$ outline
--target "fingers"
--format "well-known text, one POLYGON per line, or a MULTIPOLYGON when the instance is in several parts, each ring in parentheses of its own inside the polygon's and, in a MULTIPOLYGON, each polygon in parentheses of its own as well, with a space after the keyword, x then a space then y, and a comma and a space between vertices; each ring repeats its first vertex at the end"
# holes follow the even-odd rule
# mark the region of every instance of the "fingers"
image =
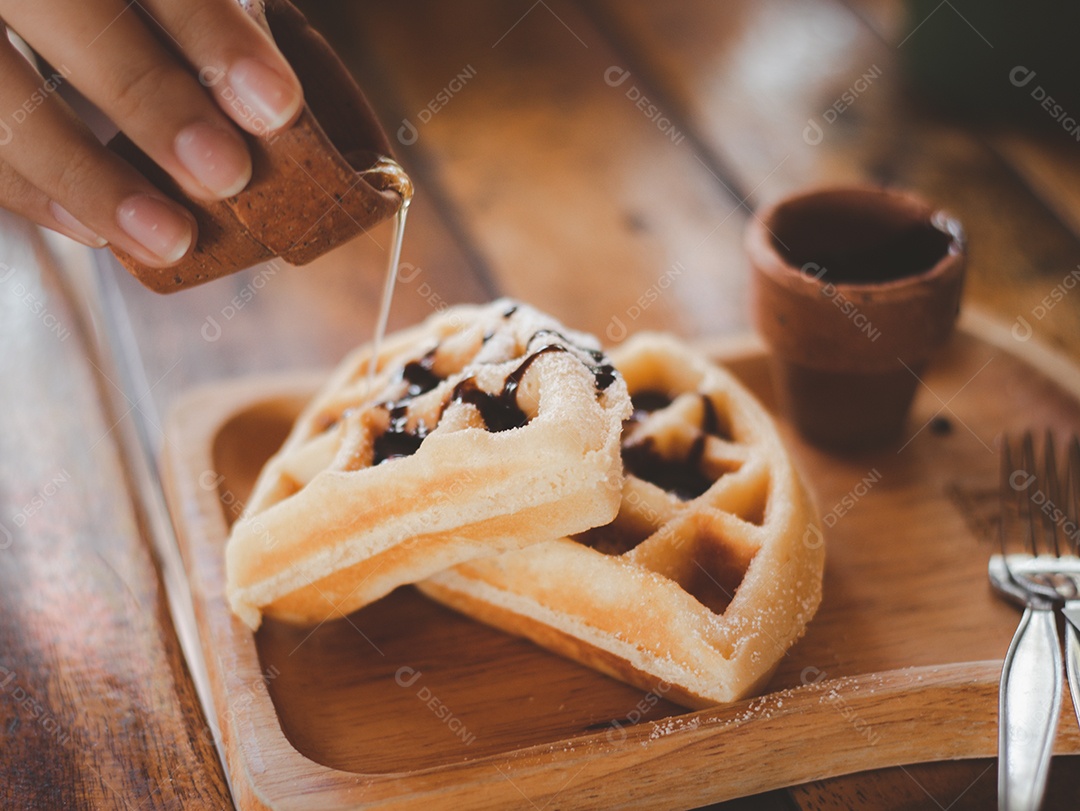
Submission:
MULTIPOLYGON (((215 200, 238 194, 251 179, 251 160, 239 129, 262 136, 293 123, 304 105, 299 81, 270 38, 235 0, 81 0, 78 4, 59 0, 0 0, 0 17, 69 80, 193 198, 215 200)), ((38 99, 7 145, 0 143, 0 192, 0 200, 39 222, 96 243, 104 238, 152 267, 173 264, 189 251, 195 239, 195 220, 120 159, 100 146, 55 96, 40 91, 41 80, 3 37, 0 44, 0 115, 9 115, 29 98, 38 99)))
POLYGON ((99 248, 107 244, 106 240, 95 233, 80 222, 65 209, 27 181, 7 164, 0 163, 0 206, 8 210, 21 215, 34 222, 63 234, 90 247, 99 248))
MULTIPOLYGON (((195 240, 195 218, 156 189, 127 163, 103 148, 89 132, 53 94, 43 94, 39 76, 5 38, 0 38, 0 108, 8 130, 0 140, 0 160, 77 222, 148 265, 159 267, 177 263, 188 251, 195 240), (17 120, 9 111, 26 110, 28 102, 34 103, 29 112, 17 120)), ((64 218, 18 184, 11 184, 15 204, 32 208, 32 218, 42 223, 42 210, 60 226, 64 218)))
POLYGON ((269 37, 235 0, 187 0, 179 3, 174 0, 142 0, 149 16, 169 34, 181 50, 201 82, 211 91, 221 107, 237 124, 254 135, 265 135, 291 124, 299 115, 303 101, 300 83, 292 69, 269 37))
POLYGON ((240 192, 251 177, 251 162, 245 142, 188 68, 175 58, 158 40, 133 5, 117 0, 100 0, 96 2, 62 3, 65 23, 58 27, 54 20, 45 20, 42 9, 54 8, 57 0, 41 0, 33 4, 18 3, 17 9, 8 15, 8 22, 52 64, 65 66, 74 85, 121 128, 131 140, 174 178, 192 196, 203 199, 221 199, 240 192))

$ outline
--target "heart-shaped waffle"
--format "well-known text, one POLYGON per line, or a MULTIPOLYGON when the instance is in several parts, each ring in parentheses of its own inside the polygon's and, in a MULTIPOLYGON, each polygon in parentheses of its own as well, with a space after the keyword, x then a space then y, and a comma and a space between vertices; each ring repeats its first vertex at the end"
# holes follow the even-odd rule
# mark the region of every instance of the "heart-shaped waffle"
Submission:
POLYGON ((389 337, 380 349, 374 379, 368 379, 372 347, 362 347, 347 358, 299 418, 281 450, 264 466, 242 518, 234 525, 226 550, 228 595, 233 611, 254 629, 265 614, 301 625, 343 616, 402 585, 470 559, 585 530, 611 521, 618 509, 621 485, 620 430, 631 409, 626 386, 591 337, 571 331, 533 308, 502 299, 486 306, 458 306, 433 316, 418 327, 389 337))
POLYGON ((785 652, 803 633, 820 602, 824 552, 815 513, 769 415, 733 376, 671 337, 643 333, 610 354, 630 390, 636 410, 623 429, 622 449, 625 472, 621 509, 612 523, 583 533, 460 565, 418 584, 427 595, 458 610, 621 679, 693 707, 735 701, 762 687, 785 652))

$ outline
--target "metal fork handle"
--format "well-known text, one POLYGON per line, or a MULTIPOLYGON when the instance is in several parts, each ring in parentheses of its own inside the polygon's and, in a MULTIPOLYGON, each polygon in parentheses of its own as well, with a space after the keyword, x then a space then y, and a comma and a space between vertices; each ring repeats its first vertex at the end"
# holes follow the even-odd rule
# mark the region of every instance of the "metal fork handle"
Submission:
POLYGON ((998 803, 1000 811, 1037 811, 1044 795, 1062 699, 1063 681, 1063 665, 1055 613, 1050 606, 1026 608, 1003 665, 999 699, 999 756, 998 803))

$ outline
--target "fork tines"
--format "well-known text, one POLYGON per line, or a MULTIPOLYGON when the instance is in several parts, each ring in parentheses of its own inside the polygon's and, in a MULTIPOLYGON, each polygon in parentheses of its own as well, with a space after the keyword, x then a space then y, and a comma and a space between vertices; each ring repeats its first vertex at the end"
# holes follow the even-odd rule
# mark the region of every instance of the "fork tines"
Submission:
MULTIPOLYGON (((1077 555, 1080 548, 1080 440, 1074 435, 1063 450, 1064 469, 1059 465, 1057 448, 1052 431, 1047 430, 1038 454, 1033 431, 1025 431, 1016 446, 1004 435, 1001 444, 1000 496, 1001 520, 999 537, 1002 555, 1010 572, 1010 578, 1015 581, 1012 570, 1018 555, 1058 558, 1077 555), (1010 537, 1022 548, 1013 548, 1010 562, 1010 537)), ((1049 583, 1041 583, 1039 578, 1024 577, 1026 587, 1049 600, 1060 602, 1061 596, 1049 583)))

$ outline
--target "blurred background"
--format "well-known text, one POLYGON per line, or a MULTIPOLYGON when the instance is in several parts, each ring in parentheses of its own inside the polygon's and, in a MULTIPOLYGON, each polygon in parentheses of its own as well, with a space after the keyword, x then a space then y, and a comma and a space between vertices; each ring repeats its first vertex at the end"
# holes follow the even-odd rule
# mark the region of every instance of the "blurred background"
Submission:
MULTIPOLYGON (((610 341, 642 328, 670 328, 686 336, 721 335, 748 329, 746 264, 740 240, 754 208, 798 189, 820 184, 868 182, 912 188, 959 217, 970 235, 971 259, 967 301, 988 308, 1008 323, 1023 316, 1038 336, 1061 346, 1080 346, 1080 309, 1074 301, 1048 310, 1041 302, 1077 270, 1080 255, 1080 96, 1071 41, 1080 11, 1065 4, 914 0, 746 0, 742 2, 616 0, 541 0, 381 3, 324 0, 300 4, 344 59, 369 97, 416 189, 390 328, 407 325, 450 303, 518 296, 610 341)), ((275 368, 330 364, 371 334, 390 232, 386 224, 305 268, 264 267, 163 299, 116 272, 158 401, 200 380, 275 368)))

